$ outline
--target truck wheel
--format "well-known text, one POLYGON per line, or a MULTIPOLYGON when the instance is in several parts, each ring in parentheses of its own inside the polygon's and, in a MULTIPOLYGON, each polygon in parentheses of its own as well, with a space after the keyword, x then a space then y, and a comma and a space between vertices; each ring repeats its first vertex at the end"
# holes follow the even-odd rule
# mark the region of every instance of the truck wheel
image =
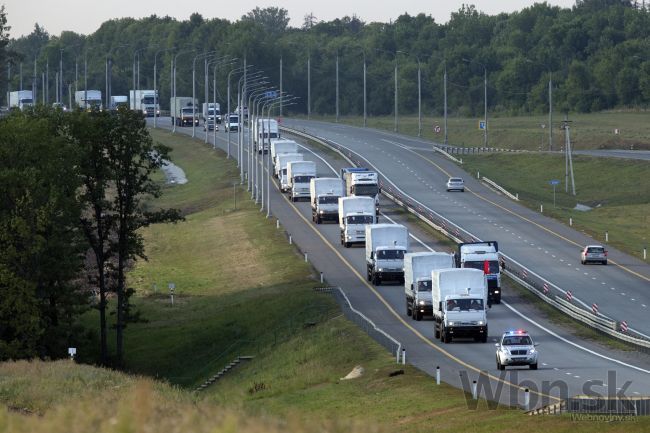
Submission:
POLYGON ((345 248, 350 248, 351 245, 350 242, 345 242, 344 245, 345 248))
POLYGON ((452 338, 447 331, 446 328, 443 328, 442 333, 442 338, 443 342, 447 344, 451 342, 452 340, 452 338))
POLYGON ((440 339, 441 337, 440 327, 439 327, 437 323, 434 327, 435 331, 435 339, 440 339))
POLYGON ((367 272, 367 281, 372 281, 372 274, 370 269, 368 267, 367 272))
POLYGON ((381 285, 381 279, 378 274, 374 273, 372 277, 373 279, 373 284, 377 286, 381 285))
POLYGON ((497 355, 496 359, 496 363, 498 371, 499 370, 505 370, 505 366, 501 364, 499 359, 497 355))
POLYGON ((486 343, 488 338, 487 329, 486 329, 485 333, 482 335, 481 340, 482 343, 486 343))
POLYGON ((316 218, 316 222, 317 224, 321 224, 322 222, 321 216, 319 215, 317 215, 316 218))
POLYGON ((415 320, 417 321, 421 321, 422 319, 422 313, 416 309, 415 314, 415 320))
POLYGON ((407 298, 405 303, 406 309, 406 314, 409 318, 412 314, 411 303, 410 303, 408 299, 407 298))

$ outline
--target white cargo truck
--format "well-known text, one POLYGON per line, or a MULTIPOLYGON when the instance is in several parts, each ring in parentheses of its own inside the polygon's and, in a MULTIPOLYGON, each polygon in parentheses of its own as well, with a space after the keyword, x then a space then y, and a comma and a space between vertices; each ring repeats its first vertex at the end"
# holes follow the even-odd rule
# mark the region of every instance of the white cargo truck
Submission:
POLYGON ((33 100, 33 95, 31 90, 21 90, 17 91, 9 92, 9 108, 18 108, 21 110, 34 105, 33 100))
POLYGON ((339 178, 313 178, 310 182, 310 199, 312 211, 312 219, 316 224, 320 224, 324 220, 331 219, 335 221, 338 220, 338 199, 343 196, 343 190, 341 182, 339 178))
POLYGON ((384 281, 398 281, 401 285, 404 281, 404 256, 408 250, 409 242, 408 230, 405 226, 398 224, 374 224, 365 226, 365 238, 367 273, 367 279, 376 285, 380 285, 384 281))
POLYGON ((435 270, 431 272, 433 313, 435 324, 435 337, 448 344, 453 338, 465 337, 473 337, 476 341, 487 342, 488 327, 486 307, 487 301, 487 290, 485 273, 477 269, 454 269, 435 270))
POLYGON ((432 306, 431 277, 432 271, 437 270, 455 268, 454 254, 441 252, 418 252, 416 253, 407 253, 404 257, 404 284, 406 307, 406 314, 416 320, 421 320, 423 316, 429 316, 433 315, 432 306))
POLYGON ((130 106, 130 110, 139 111, 147 117, 160 116, 160 109, 158 92, 153 90, 130 90, 129 94, 130 106))
POLYGON ((128 107, 129 105, 129 101, 127 96, 125 95, 112 95, 110 98, 110 105, 109 109, 112 110, 117 110, 120 106, 124 106, 128 107))
POLYGON ((298 153, 298 145, 295 141, 287 139, 271 139, 271 155, 273 163, 275 163, 278 154, 287 153, 298 153))
POLYGON ((341 177, 344 184, 346 196, 367 196, 375 199, 377 211, 378 213, 379 194, 380 192, 377 173, 369 170, 366 168, 357 167, 355 168, 341 168, 341 177))
POLYGON ((174 97, 170 99, 170 114, 172 123, 178 126, 192 126, 193 123, 198 126, 199 122, 199 117, 198 100, 191 97, 174 97))
POLYGON ((498 304, 501 302, 501 291, 500 284, 501 280, 498 250, 498 243, 495 241, 482 241, 484 242, 461 243, 458 247, 458 252, 456 258, 458 268, 472 268, 481 270, 487 275, 488 297, 489 304, 495 303, 498 304))
POLYGON ((282 154, 278 155, 274 168, 276 177, 279 179, 282 193, 288 191, 289 184, 287 174, 287 163, 294 161, 304 161, 304 156, 299 153, 291 153, 289 154, 282 154))
POLYGON ((204 102, 202 105, 201 117, 205 125, 212 124, 207 128, 211 129, 215 124, 221 124, 221 117, 220 104, 213 102, 204 102))
POLYGON ((288 189, 290 196, 290 200, 294 202, 301 198, 309 198, 310 192, 310 187, 309 187, 311 179, 316 177, 316 164, 312 161, 292 161, 287 163, 287 173, 288 189))
POLYGON ((254 142, 257 146, 258 153, 266 153, 269 151, 270 141, 281 137, 280 136, 277 119, 263 118, 261 119, 257 119, 253 126, 254 142))
POLYGON ((369 197, 341 197, 338 202, 339 206, 339 226, 340 230, 341 244, 348 248, 354 243, 365 243, 365 226, 369 224, 376 224, 376 212, 374 200, 369 197))
POLYGON ((89 110, 96 109, 101 111, 103 107, 102 102, 102 92, 98 90, 81 90, 75 92, 75 104, 82 109, 89 110))

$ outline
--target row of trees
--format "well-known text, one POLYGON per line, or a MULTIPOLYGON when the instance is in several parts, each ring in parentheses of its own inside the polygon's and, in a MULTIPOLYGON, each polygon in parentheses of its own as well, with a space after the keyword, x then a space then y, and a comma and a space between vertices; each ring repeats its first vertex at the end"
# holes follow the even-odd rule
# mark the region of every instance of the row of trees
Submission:
MULTIPOLYGON (((443 105, 443 75, 446 68, 448 79, 448 103, 451 114, 472 115, 482 112, 484 67, 488 77, 488 102, 490 111, 518 113, 547 111, 548 80, 553 77, 555 108, 564 111, 588 111, 622 107, 646 107, 650 101, 650 11, 631 0, 579 0, 573 8, 562 8, 539 3, 517 12, 488 16, 469 6, 463 6, 443 25, 425 14, 401 16, 391 23, 365 23, 355 16, 323 22, 310 15, 301 28, 290 28, 286 10, 277 8, 255 9, 235 22, 219 19, 205 19, 195 12, 186 22, 154 15, 140 20, 127 18, 107 21, 93 34, 85 36, 68 31, 53 37, 37 24, 32 34, 12 41, 10 46, 17 54, 13 64, 23 62, 23 87, 31 88, 32 75, 40 88, 44 72, 49 64, 49 96, 54 96, 53 76, 62 59, 64 67, 64 81, 79 89, 83 87, 83 64, 87 59, 89 88, 104 89, 106 59, 112 58, 113 94, 126 94, 133 85, 133 62, 139 59, 139 88, 152 88, 154 57, 158 65, 161 100, 166 106, 170 93, 170 61, 179 51, 195 49, 178 57, 178 94, 191 95, 191 70, 193 54, 215 50, 221 54, 248 60, 278 83, 283 58, 283 89, 301 98, 295 110, 306 112, 308 59, 310 64, 312 112, 330 115, 335 109, 335 62, 339 56, 341 114, 359 114, 363 111, 362 74, 364 58, 367 64, 368 108, 370 114, 387 114, 393 111, 393 73, 395 61, 398 66, 399 112, 417 111, 417 68, 421 66, 423 83, 423 104, 426 113, 439 114, 443 105)), ((218 89, 224 103, 226 70, 220 70, 218 89)), ((19 78, 14 73, 11 88, 19 87, 19 78)), ((197 84, 201 96, 203 79, 198 77, 197 84)))
POLYGON ((127 324, 137 318, 129 300, 134 291, 126 285, 125 270, 132 261, 145 257, 140 228, 156 222, 177 221, 180 217, 175 210, 145 211, 143 200, 160 195, 159 185, 151 180, 151 175, 168 155, 168 148, 152 143, 143 116, 125 109, 113 113, 76 111, 65 113, 41 106, 29 112, 14 111, 0 122, 0 360, 39 357, 59 358, 67 355, 66 347, 75 347, 87 337, 78 324, 79 315, 93 307, 98 308, 100 319, 101 363, 120 366, 123 359, 123 331, 127 324), (109 357, 107 316, 111 297, 111 309, 115 314, 116 353, 109 357))

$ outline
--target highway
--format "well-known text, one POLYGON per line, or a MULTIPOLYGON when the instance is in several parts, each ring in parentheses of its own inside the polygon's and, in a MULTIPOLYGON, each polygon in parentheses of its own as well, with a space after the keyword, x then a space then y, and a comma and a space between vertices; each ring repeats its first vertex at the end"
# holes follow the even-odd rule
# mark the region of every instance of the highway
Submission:
POLYGON ((500 251, 564 290, 571 290, 574 296, 588 305, 599 304, 601 313, 620 321, 625 320, 631 328, 650 337, 650 322, 646 320, 650 306, 650 265, 608 246, 610 266, 580 265, 579 253, 582 246, 600 242, 510 200, 479 182, 452 162, 436 153, 430 151, 432 144, 423 140, 370 129, 321 122, 286 119, 285 125, 341 145, 362 155, 382 175, 419 202, 460 226, 476 238, 499 241, 500 251), (444 189, 447 178, 452 175, 465 178, 466 193, 449 193, 444 189))
MULTIPOLYGON (((396 285, 383 285, 375 288, 365 280, 365 261, 363 248, 344 249, 339 243, 339 230, 336 224, 314 225, 312 221, 308 202, 291 203, 273 187, 271 195, 271 214, 287 227, 297 245, 308 254, 313 265, 324 274, 329 284, 343 287, 353 305, 406 347, 408 362, 433 375, 437 366, 441 366, 442 380, 458 387, 463 387, 462 378, 484 380, 495 394, 490 398, 506 404, 523 403, 522 388, 532 389, 531 404, 534 407, 554 400, 547 397, 542 401, 542 395, 563 396, 590 393, 608 394, 617 392, 617 388, 623 388, 627 396, 637 396, 645 393, 650 383, 650 361, 647 356, 636 353, 612 352, 592 343, 578 341, 566 330, 551 323, 506 286, 504 293, 504 304, 494 306, 489 312, 489 344, 459 341, 446 345, 433 338, 433 322, 429 320, 416 322, 405 316, 403 287, 396 285), (540 344, 540 369, 536 371, 519 368, 501 372, 496 369, 494 343, 503 331, 515 328, 526 328, 540 344), (546 390, 554 382, 561 384, 546 390), (623 384, 628 381, 632 382, 628 387, 623 384), (501 384, 502 393, 496 393, 501 384)), ((381 217, 383 222, 391 220, 409 225, 409 229, 423 244, 412 238, 412 250, 417 251, 440 247, 418 227, 406 223, 404 216, 388 203, 381 203, 387 214, 381 217)), ((318 175, 332 177, 345 162, 318 148, 309 148, 314 154, 305 149, 306 159, 317 161, 318 175)), ((467 194, 449 194, 444 207, 469 207, 471 203, 463 201, 473 195, 467 194)), ((217 147, 225 148, 224 133, 218 132, 217 147)), ((191 133, 191 128, 179 128, 178 133, 191 133)), ((401 167, 402 172, 408 172, 408 168, 401 167)), ((467 391, 470 382, 465 381, 467 391)), ((490 396, 483 391, 482 396, 490 396)), ((188 173, 190 183, 192 175, 188 173)))

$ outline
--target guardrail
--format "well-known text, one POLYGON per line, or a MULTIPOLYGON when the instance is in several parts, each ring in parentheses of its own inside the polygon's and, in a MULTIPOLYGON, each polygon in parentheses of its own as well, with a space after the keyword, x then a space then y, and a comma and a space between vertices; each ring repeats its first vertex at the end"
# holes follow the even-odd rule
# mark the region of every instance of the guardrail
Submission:
MULTIPOLYGON (((516 281, 550 305, 593 329, 635 346, 645 351, 650 351, 650 339, 631 330, 625 321, 617 321, 592 309, 595 304, 588 304, 571 295, 570 291, 561 288, 537 274, 503 253, 499 251, 500 259, 505 265, 502 272, 516 281), (571 307, 557 301, 568 297, 571 307)), ((408 195, 388 179, 383 176, 368 160, 344 146, 334 142, 314 136, 304 131, 281 126, 282 129, 292 134, 297 135, 322 145, 336 152, 352 165, 359 166, 366 166, 378 172, 381 192, 386 197, 414 215, 434 229, 442 233, 457 243, 481 241, 478 238, 408 195)))
POLYGON ((513 200, 518 201, 519 201, 518 195, 514 195, 493 181, 484 176, 483 175, 482 180, 505 195, 513 200))

